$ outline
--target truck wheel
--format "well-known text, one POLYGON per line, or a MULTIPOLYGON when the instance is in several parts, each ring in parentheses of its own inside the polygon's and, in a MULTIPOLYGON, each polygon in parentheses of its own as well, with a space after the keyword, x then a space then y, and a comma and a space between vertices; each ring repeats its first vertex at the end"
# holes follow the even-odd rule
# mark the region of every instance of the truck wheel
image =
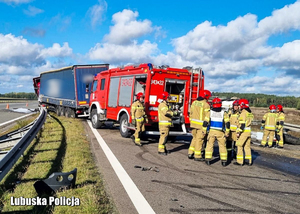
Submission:
POLYGON ((76 117, 75 110, 73 108, 69 108, 69 117, 74 118, 76 117))
POLYGON ((65 115, 65 107, 61 106, 60 107, 60 115, 63 116, 65 115))
POLYGON ((99 118, 97 113, 97 109, 92 109, 91 114, 91 120, 93 128, 98 129, 100 128, 102 124, 100 120, 99 122, 99 118))
POLYGON ((56 106, 55 110, 58 117, 59 115, 60 117, 61 109, 60 111, 60 106, 56 106))
POLYGON ((65 114, 64 114, 66 118, 69 118, 70 116, 70 108, 66 107, 65 110, 65 114))
POLYGON ((128 125, 128 118, 126 114, 123 114, 120 119, 120 133, 122 137, 126 138, 130 137, 132 133, 130 131, 127 127, 128 125))

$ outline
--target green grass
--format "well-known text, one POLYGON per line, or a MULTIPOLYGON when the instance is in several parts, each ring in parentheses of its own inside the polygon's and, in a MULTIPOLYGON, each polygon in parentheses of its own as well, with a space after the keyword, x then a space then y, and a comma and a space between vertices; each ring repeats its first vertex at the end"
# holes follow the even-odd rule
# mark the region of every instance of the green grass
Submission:
POLYGON ((1 199, 0 212, 48 213, 112 213, 116 212, 111 200, 106 193, 104 189, 103 183, 94 162, 86 136, 83 125, 80 120, 68 118, 60 117, 53 115, 51 119, 47 118, 44 128, 39 134, 37 139, 33 141, 26 151, 23 157, 19 159, 17 163, 7 176, 3 180, 0 184, 0 193, 1 199), (10 206, 10 197, 22 197, 29 198, 38 197, 33 185, 38 180, 46 179, 54 172, 69 172, 75 168, 77 168, 77 176, 75 188, 56 193, 56 197, 64 197, 71 198, 72 196, 80 199, 80 206, 10 206))

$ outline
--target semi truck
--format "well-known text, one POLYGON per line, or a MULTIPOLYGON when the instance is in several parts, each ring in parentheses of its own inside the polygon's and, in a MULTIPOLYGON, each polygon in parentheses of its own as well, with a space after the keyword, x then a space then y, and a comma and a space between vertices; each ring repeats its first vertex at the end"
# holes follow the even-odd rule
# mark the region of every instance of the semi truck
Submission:
POLYGON ((134 66, 134 65, 123 67, 109 69, 101 72, 96 75, 92 84, 89 107, 89 114, 93 128, 99 128, 103 125, 105 121, 112 121, 120 124, 120 133, 122 137, 129 137, 134 129, 131 123, 131 117, 130 113, 131 105, 135 100, 136 93, 143 92, 145 96, 145 110, 148 117, 148 123, 146 124, 146 135, 158 135, 158 102, 159 96, 163 91, 167 91, 170 95, 170 102, 172 109, 180 111, 179 117, 174 118, 169 135, 175 136, 188 134, 188 130, 190 123, 188 113, 192 102, 199 96, 199 92, 204 89, 204 73, 201 68, 194 68, 190 67, 180 68, 172 68, 168 66, 160 66, 156 67, 150 63, 134 66))
POLYGON ((109 64, 91 64, 89 65, 75 65, 55 70, 46 71, 41 73, 40 76, 33 79, 34 84, 34 88, 38 96, 40 104, 55 111, 58 116, 74 117, 81 116, 88 116, 89 104, 91 85, 94 76, 105 70, 109 69, 109 64))

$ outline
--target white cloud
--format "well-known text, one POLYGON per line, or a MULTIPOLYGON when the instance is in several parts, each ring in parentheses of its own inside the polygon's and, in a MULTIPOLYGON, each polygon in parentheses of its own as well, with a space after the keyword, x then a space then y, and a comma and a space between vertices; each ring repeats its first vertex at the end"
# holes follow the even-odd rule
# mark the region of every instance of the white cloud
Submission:
POLYGON ((43 63, 43 59, 39 58, 39 52, 43 47, 43 46, 36 43, 34 44, 30 43, 25 39, 22 36, 18 37, 13 36, 15 35, 10 34, 4 35, 0 33, 0 62, 4 63, 8 63, 12 65, 28 65, 32 63, 40 64, 43 63))
POLYGON ((98 0, 98 4, 95 5, 90 8, 89 7, 88 13, 91 19, 91 24, 93 28, 100 24, 104 20, 105 14, 107 10, 107 2, 104 0, 98 0))
POLYGON ((300 21, 299 23, 300 17, 300 1, 298 1, 293 4, 287 5, 280 9, 276 10, 273 11, 272 16, 267 17, 262 20, 258 23, 258 27, 257 32, 258 33, 262 35, 269 34, 267 35, 273 34, 280 33, 291 30, 300 30, 300 21))
POLYGON ((3 2, 9 4, 19 4, 28 3, 34 0, 0 0, 0 2, 3 2))
POLYGON ((88 56, 89 54, 90 59, 95 60, 100 60, 107 63, 123 64, 130 63, 134 63, 149 62, 150 60, 150 56, 156 52, 157 50, 157 45, 146 40, 141 44, 137 44, 137 41, 134 41, 133 44, 127 46, 123 46, 115 44, 103 43, 105 44, 98 43, 95 47, 90 50, 88 56))
POLYGON ((44 10, 37 8, 33 6, 28 6, 28 9, 27 10, 23 10, 24 13, 29 16, 34 16, 36 15, 44 12, 44 10))
POLYGON ((153 31, 152 25, 151 21, 148 20, 138 21, 136 19, 138 16, 138 12, 134 12, 130 10, 125 9, 121 12, 115 13, 112 18, 114 25, 110 27, 110 33, 103 38, 107 41, 107 42, 120 45, 127 45, 135 39, 150 33, 153 31))
POLYGON ((64 46, 60 46, 60 44, 56 43, 54 43, 52 47, 43 49, 42 48, 40 56, 43 56, 44 58, 51 57, 64 57, 71 56, 72 54, 72 50, 69 46, 67 42, 66 42, 62 45, 64 46))

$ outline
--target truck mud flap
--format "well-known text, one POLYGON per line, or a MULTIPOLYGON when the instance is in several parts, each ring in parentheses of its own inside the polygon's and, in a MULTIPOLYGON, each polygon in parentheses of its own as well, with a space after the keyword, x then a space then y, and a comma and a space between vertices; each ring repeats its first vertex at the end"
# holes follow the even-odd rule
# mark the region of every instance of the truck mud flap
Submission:
POLYGON ((36 191, 39 195, 45 194, 50 195, 52 195, 59 191, 63 189, 67 189, 75 187, 76 178, 77 174, 77 168, 75 168, 75 169, 69 172, 64 173, 62 172, 58 172, 52 173, 49 177, 49 178, 42 180, 40 180, 34 183, 34 187, 36 191))

